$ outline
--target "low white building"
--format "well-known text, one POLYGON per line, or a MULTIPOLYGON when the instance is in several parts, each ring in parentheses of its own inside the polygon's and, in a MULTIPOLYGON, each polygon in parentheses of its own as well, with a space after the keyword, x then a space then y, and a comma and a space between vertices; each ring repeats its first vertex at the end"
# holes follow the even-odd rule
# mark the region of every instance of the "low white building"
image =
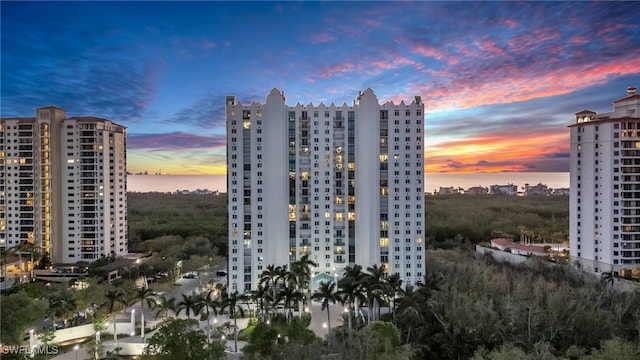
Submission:
POLYGON ((489 193, 491 194, 495 194, 512 195, 514 196, 518 194, 518 189, 517 185, 512 184, 508 184, 506 185, 492 185, 491 184, 489 193))

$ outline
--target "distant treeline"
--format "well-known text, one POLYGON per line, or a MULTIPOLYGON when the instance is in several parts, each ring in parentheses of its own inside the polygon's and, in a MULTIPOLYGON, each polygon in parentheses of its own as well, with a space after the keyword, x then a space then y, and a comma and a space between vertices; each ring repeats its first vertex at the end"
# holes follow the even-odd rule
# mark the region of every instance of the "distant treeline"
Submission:
POLYGON ((558 243, 568 240, 569 224, 569 196, 519 196, 497 195, 439 195, 426 197, 426 233, 427 241, 432 247, 443 248, 458 246, 462 243, 473 244, 487 241, 495 237, 506 237, 518 240, 523 236, 533 241, 558 243))
POLYGON ((225 256, 227 247, 227 195, 201 194, 133 193, 128 193, 128 203, 129 247, 130 251, 142 251, 141 243, 147 240, 154 239, 167 235, 179 236, 183 238, 202 237, 210 240, 212 248, 216 248, 225 256))
MULTIPOLYGON (((443 248, 455 247, 464 244, 474 244, 487 241, 493 237, 510 237, 518 240, 521 235, 538 242, 560 242, 568 240, 569 214, 569 196, 543 196, 463 195, 442 195, 440 196, 428 196, 425 201, 426 239, 430 247, 443 248)), ((201 194, 129 193, 128 213, 129 229, 129 245, 131 251, 141 251, 140 243, 166 235, 179 236, 186 239, 192 237, 204 237, 224 256, 227 252, 227 195, 201 194)))

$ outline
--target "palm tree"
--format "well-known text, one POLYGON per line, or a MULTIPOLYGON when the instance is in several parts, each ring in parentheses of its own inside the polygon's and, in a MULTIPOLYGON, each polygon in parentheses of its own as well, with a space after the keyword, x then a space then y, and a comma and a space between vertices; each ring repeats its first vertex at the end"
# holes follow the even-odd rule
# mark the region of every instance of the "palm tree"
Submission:
POLYGON ((139 301, 141 305, 141 339, 145 340, 144 339, 145 324, 144 319, 144 305, 145 301, 151 309, 153 303, 153 299, 154 295, 152 290, 146 287, 142 287, 137 290, 134 295, 135 301, 139 301))
POLYGON ((156 311, 156 319, 160 314, 164 314, 165 319, 168 315, 168 311, 173 311, 175 314, 176 309, 175 298, 168 298, 162 295, 155 301, 151 307, 156 311))
POLYGON ((3 247, 4 248, 0 248, 0 262, 1 260, 0 266, 1 272, 0 270, 0 275, 4 281, 6 279, 7 271, 7 257, 9 253, 7 249, 3 247))
MULTIPOLYGON (((297 290, 301 292, 306 291, 306 298, 310 298, 311 294, 310 279, 311 281, 311 267, 319 266, 315 262, 309 259, 309 255, 306 254, 300 258, 300 260, 296 261, 291 264, 291 274, 295 277, 295 281, 297 285, 297 290)), ((303 302, 299 302, 299 315, 302 316, 303 308, 303 302)))
POLYGON ((244 316, 244 309, 239 304, 244 300, 245 296, 239 294, 236 290, 234 292, 228 295, 228 297, 223 300, 221 309, 219 310, 223 311, 228 308, 229 310, 229 316, 233 317, 234 323, 234 348, 236 353, 238 352, 237 343, 238 330, 237 323, 237 318, 236 313, 239 312, 240 316, 244 316))
POLYGON ((275 299, 277 295, 276 292, 276 285, 278 277, 281 271, 281 267, 272 264, 268 265, 261 275, 260 284, 266 284, 266 288, 271 288, 273 298, 275 299))
POLYGON ((336 289, 336 284, 333 282, 327 282, 321 281, 320 286, 312 296, 312 299, 316 299, 321 301, 321 310, 326 310, 327 314, 327 319, 328 329, 329 333, 331 329, 330 314, 329 308, 330 303, 335 304, 339 299, 335 291, 336 289))
POLYGON ((122 307, 126 306, 126 302, 125 295, 123 290, 119 288, 114 288, 107 290, 105 295, 107 310, 111 317, 111 321, 113 325, 113 333, 115 342, 115 346, 117 349, 117 333, 115 317, 115 313, 119 311, 121 305, 122 307))
POLYGON ((367 268, 367 273, 364 279, 367 291, 369 294, 368 298, 369 306, 369 323, 371 323, 372 319, 379 320, 380 314, 380 305, 379 303, 383 296, 384 290, 384 285, 387 275, 383 266, 374 265, 367 268), (377 318, 375 315, 377 309, 377 318))
POLYGON ((204 309, 207 321, 207 338, 208 344, 210 344, 211 320, 210 315, 212 314, 216 316, 218 315, 222 305, 215 297, 215 290, 210 290, 205 294, 198 297, 198 304, 200 308, 204 309))
POLYGON ((256 303, 257 307, 258 319, 261 321, 266 321, 268 310, 273 302, 273 298, 271 297, 271 293, 268 288, 264 287, 260 282, 256 289, 251 291, 250 297, 252 301, 256 303))
POLYGON ((407 285, 402 294, 399 300, 398 309, 398 316, 399 320, 398 323, 399 327, 407 329, 407 337, 406 344, 410 342, 413 325, 422 322, 423 317, 420 309, 420 305, 424 300, 419 291, 416 291, 414 287, 410 285, 407 285))
POLYGON ((199 315, 201 308, 199 304, 197 295, 190 295, 182 294, 182 299, 176 305, 176 315, 179 315, 183 309, 190 320, 192 314, 195 316, 199 315))
POLYGON ((290 283, 291 284, 286 284, 278 295, 280 300, 284 301, 283 302, 287 323, 290 323, 291 319, 293 315, 291 310, 293 303, 302 301, 303 295, 294 285, 290 283))
POLYGON ((610 292, 609 301, 609 308, 612 308, 614 292, 613 290, 615 278, 613 272, 613 268, 612 270, 607 272, 603 272, 601 275, 601 279, 600 279, 603 284, 608 284, 610 285, 610 289, 609 294, 610 292))
POLYGON ((391 309, 393 318, 395 321, 396 311, 396 297, 402 290, 402 282, 403 282, 399 273, 394 273, 386 278, 386 285, 387 295, 388 301, 392 303, 391 309))
POLYGON ((359 312, 359 302, 364 300, 363 286, 364 280, 364 275, 362 272, 362 267, 359 265, 354 265, 353 267, 349 266, 345 267, 345 273, 343 278, 338 281, 338 293, 341 299, 343 305, 348 304, 349 328, 351 331, 351 312, 353 310, 357 319, 359 312))

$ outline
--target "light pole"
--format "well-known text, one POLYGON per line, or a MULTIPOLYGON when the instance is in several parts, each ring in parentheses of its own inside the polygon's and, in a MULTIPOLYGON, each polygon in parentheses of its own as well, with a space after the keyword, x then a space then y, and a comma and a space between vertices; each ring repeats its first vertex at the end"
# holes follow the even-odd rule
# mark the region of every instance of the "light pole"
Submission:
POLYGON ((30 329, 29 332, 29 343, 31 351, 31 353, 30 357, 33 358, 34 358, 35 354, 34 349, 36 345, 35 344, 34 329, 30 329))
POLYGON ((78 355, 79 345, 76 344, 74 347, 75 359, 78 360, 78 355))
POLYGON ((134 336, 135 334, 135 309, 132 309, 131 312, 131 331, 132 335, 130 336, 134 336))
POLYGON ((327 330, 328 326, 326 322, 323 322, 322 326, 323 328, 323 332, 324 338, 326 341, 327 334, 327 330))
POLYGON ((94 356, 96 360, 100 359, 99 358, 100 348, 100 339, 101 341, 100 335, 100 331, 96 331, 95 338, 96 343, 94 356))
POLYGON ((348 327, 350 331, 351 329, 351 317, 350 308, 348 304, 346 307, 345 305, 343 312, 347 314, 348 322, 348 327))

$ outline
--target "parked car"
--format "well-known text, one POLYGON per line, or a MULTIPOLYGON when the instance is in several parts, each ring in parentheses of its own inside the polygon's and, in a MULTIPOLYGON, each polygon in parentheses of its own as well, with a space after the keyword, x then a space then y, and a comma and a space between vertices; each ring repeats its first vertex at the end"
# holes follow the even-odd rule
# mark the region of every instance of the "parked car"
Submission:
POLYGON ((187 273, 182 277, 188 279, 193 279, 197 278, 197 272, 189 272, 187 273))
POLYGON ((227 270, 220 270, 216 271, 216 276, 225 277, 227 276, 227 270))

